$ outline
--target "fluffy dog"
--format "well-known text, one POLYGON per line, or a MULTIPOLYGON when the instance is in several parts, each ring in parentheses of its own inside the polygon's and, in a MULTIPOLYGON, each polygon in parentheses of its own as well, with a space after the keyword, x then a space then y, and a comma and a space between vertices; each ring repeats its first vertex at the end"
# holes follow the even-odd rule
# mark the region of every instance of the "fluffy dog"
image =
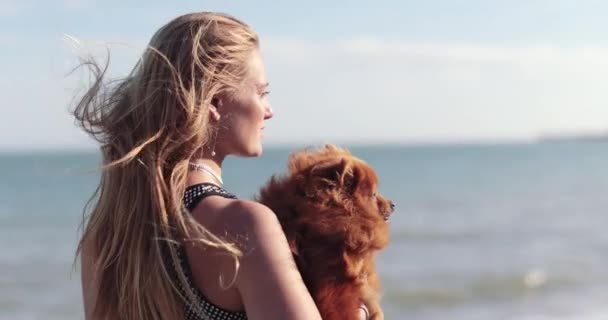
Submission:
POLYGON ((283 176, 273 176, 261 190, 256 199, 270 208, 276 213, 286 235, 296 262, 305 282, 325 320, 358 319, 358 309, 362 302, 367 306, 372 320, 383 319, 383 315, 379 302, 379 280, 374 263, 375 253, 387 245, 389 238, 389 227, 387 221, 394 208, 393 203, 378 193, 378 178, 373 168, 344 149, 331 145, 327 145, 322 149, 298 151, 290 155, 288 163, 288 174, 283 176))

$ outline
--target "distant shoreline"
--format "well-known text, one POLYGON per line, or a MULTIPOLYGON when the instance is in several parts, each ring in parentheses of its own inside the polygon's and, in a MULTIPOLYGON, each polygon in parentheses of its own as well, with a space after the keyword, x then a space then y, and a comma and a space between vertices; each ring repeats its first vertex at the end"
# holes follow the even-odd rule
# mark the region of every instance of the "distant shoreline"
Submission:
MULTIPOLYGON (((277 142, 266 143, 265 148, 269 150, 286 149, 293 149, 318 146, 327 143, 334 143, 349 148, 400 147, 411 147, 415 148, 422 147, 447 147, 470 146, 489 146, 512 145, 526 145, 542 143, 603 142, 608 142, 608 132, 599 134, 556 134, 540 135, 536 137, 515 139, 467 139, 416 141, 418 140, 404 141, 334 141, 328 140, 324 142, 318 141, 313 141, 306 143, 299 141, 294 141, 293 143, 277 142)), ((27 154, 31 155, 42 154, 62 154, 66 155, 71 154, 75 155, 84 154, 98 154, 100 149, 93 147, 86 147, 82 148, 78 147, 69 146, 67 147, 19 148, 0 148, 0 156, 21 155, 27 154)))
POLYGON ((608 142, 608 133, 603 133, 599 134, 578 134, 570 135, 566 134, 560 135, 546 135, 538 137, 538 142, 608 142))

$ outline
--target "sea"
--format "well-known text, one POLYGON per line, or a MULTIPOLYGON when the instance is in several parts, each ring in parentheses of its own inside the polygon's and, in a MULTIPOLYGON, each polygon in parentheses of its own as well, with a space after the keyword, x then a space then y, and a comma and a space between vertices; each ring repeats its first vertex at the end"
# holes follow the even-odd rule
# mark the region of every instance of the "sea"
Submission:
MULTIPOLYGON (((390 221, 391 239, 389 246, 378 254, 378 267, 383 286, 382 304, 386 319, 421 320, 608 320, 608 142, 571 141, 499 144, 344 146, 375 168, 380 178, 380 191, 397 205, 390 221)), ((94 151, 0 152, 0 319, 14 320, 45 319, 83 319, 79 266, 74 257, 82 219, 82 209, 98 183, 99 154, 94 151)), ((285 172, 288 154, 301 147, 296 145, 289 147, 267 147, 261 157, 253 159, 226 158, 224 169, 225 187, 242 198, 251 198, 270 175, 285 172)))

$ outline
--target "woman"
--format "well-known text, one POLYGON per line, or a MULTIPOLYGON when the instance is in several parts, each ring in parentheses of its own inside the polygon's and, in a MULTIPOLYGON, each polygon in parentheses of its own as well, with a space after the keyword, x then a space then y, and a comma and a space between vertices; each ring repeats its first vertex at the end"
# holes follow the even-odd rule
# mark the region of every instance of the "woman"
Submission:
POLYGON ((81 255, 84 304, 86 319, 320 319, 320 315, 297 270, 284 235, 274 213, 258 203, 237 199, 222 188, 222 161, 228 154, 254 158, 262 153, 261 139, 264 122, 273 116, 267 99, 268 87, 257 34, 243 22, 224 14, 204 12, 180 16, 165 25, 154 35, 146 52, 128 77, 112 87, 103 84, 104 72, 92 61, 85 63, 93 71, 96 81, 75 108, 74 113, 82 128, 100 142, 104 165, 99 185, 78 248, 81 255))

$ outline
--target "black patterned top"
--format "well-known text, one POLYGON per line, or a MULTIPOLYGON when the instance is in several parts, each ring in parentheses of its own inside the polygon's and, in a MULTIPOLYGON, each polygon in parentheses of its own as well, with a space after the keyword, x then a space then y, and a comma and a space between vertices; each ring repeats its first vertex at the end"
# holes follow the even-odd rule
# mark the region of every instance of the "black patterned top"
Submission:
MULTIPOLYGON (((198 288, 194 285, 191 271, 188 262, 184 247, 180 245, 177 249, 178 263, 173 264, 175 268, 181 268, 186 278, 185 285, 180 281, 176 281, 179 289, 185 296, 185 292, 183 285, 189 286, 195 297, 195 302, 186 304, 185 311, 185 320, 246 320, 247 318, 244 312, 229 311, 215 305, 205 298, 198 288)), ((183 199, 183 204, 186 209, 191 210, 202 200, 206 197, 212 195, 218 195, 227 198, 234 199, 237 197, 222 188, 213 184, 207 183, 202 183, 190 186, 186 190, 183 199)))

